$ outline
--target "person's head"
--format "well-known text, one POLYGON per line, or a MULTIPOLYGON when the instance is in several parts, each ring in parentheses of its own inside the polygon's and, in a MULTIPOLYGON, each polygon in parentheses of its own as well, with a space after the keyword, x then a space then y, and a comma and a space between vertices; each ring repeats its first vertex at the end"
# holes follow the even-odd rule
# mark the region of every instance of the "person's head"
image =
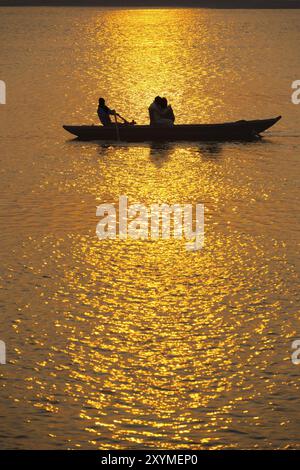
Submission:
POLYGON ((162 98, 160 96, 156 96, 154 100, 155 104, 158 104, 156 105, 161 106, 161 102, 162 98))
POLYGON ((101 107, 105 106, 105 102, 104 98, 99 98, 99 106, 101 107))
POLYGON ((162 98, 161 99, 161 107, 163 108, 167 108, 168 104, 168 102, 166 98, 164 97, 162 98))

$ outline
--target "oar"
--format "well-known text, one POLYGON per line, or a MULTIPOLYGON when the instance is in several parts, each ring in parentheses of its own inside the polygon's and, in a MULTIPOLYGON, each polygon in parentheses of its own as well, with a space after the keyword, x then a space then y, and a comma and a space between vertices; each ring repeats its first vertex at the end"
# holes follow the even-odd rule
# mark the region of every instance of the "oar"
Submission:
POLYGON ((128 121, 123 117, 119 114, 117 114, 120 118, 121 120, 122 118, 123 122, 128 124, 128 121))
POLYGON ((116 115, 119 116, 123 121, 125 123, 129 125, 134 125, 137 123, 133 120, 130 122, 119 114, 116 115))
POLYGON ((120 141, 120 136, 118 124, 117 119, 117 113, 114 113, 115 124, 116 128, 117 140, 120 141))

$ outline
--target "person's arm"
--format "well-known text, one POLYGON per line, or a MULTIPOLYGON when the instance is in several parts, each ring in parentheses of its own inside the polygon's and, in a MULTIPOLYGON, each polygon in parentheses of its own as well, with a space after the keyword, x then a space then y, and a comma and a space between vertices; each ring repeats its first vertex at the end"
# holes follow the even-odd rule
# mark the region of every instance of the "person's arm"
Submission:
POLYGON ((124 119, 119 115, 121 114, 119 114, 114 110, 112 110, 108 108, 108 113, 109 115, 113 115, 118 117, 122 119, 124 119))
POLYGON ((156 119, 155 113, 153 107, 150 106, 148 109, 149 112, 150 124, 154 124, 155 122, 155 117, 156 119))
POLYGON ((175 122, 175 117, 171 104, 169 107, 170 117, 173 122, 175 122))

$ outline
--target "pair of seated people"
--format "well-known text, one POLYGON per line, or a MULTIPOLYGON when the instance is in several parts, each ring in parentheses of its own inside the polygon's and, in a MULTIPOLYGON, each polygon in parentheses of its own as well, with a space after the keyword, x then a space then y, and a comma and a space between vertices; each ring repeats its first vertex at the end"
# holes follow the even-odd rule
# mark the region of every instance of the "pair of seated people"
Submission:
POLYGON ((159 126, 173 126, 175 121, 175 116, 172 107, 168 103, 167 99, 157 96, 149 107, 150 125, 159 126))
MULTIPOLYGON (((149 107, 150 125, 157 126, 173 126, 175 121, 174 113, 172 107, 168 103, 167 99, 157 96, 149 107)), ((135 124, 135 122, 129 123, 121 116, 114 110, 109 108, 106 104, 104 99, 100 98, 97 112, 99 119, 103 126, 110 126, 114 124, 111 120, 111 116, 119 117, 127 124, 135 124)))

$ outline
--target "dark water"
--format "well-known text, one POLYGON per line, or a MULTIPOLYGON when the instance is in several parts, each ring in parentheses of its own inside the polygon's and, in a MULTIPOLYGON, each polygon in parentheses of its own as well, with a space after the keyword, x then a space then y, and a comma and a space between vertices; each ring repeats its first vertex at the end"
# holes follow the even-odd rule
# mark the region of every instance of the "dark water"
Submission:
POLYGON ((1 9, 1 79, 7 83, 7 104, 0 107, 1 177, 1 315, 0 338, 7 343, 7 365, 0 365, 0 448, 166 448, 299 448, 300 412, 299 383, 300 369, 290 361, 291 341, 300 336, 299 311, 299 185, 300 107, 291 103, 291 83, 299 78, 300 11, 179 10, 117 10, 53 8, 1 9), (139 145, 107 145, 73 142, 61 127, 63 123, 94 123, 97 98, 102 95, 122 114, 141 123, 147 122, 147 106, 158 93, 169 97, 179 122, 212 122, 269 117, 283 114, 283 120, 259 143, 139 145), (102 202, 117 202, 120 195, 127 195, 131 203, 205 203, 205 249, 187 253, 184 240, 133 241, 97 240, 95 208, 102 202))

